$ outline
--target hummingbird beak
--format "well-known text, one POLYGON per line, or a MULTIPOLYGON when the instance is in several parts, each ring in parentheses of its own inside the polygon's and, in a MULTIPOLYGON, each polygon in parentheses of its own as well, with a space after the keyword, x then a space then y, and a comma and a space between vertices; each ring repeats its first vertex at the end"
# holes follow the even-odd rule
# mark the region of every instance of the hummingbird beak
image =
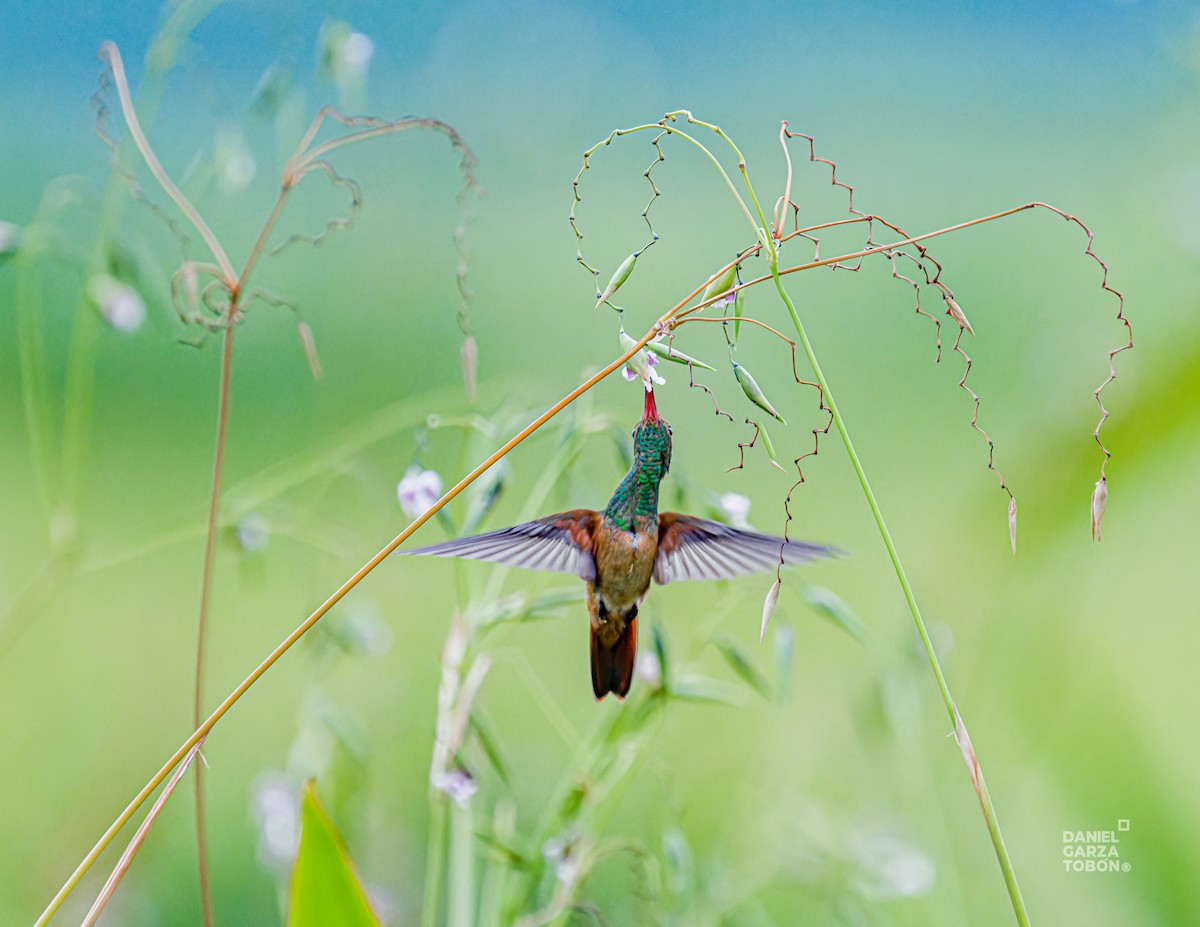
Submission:
POLYGON ((643 421, 647 423, 660 421, 655 402, 653 390, 647 390, 645 396, 645 401, 643 421))

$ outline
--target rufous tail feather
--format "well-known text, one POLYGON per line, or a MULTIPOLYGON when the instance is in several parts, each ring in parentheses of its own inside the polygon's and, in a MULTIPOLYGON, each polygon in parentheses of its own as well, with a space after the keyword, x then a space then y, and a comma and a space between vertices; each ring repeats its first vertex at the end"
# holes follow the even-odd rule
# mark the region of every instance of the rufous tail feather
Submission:
POLYGON ((624 629, 611 647, 605 647, 596 629, 591 629, 591 664, 593 687, 596 700, 602 700, 610 691, 623 700, 630 688, 635 664, 637 644, 637 611, 636 606, 627 615, 624 629))

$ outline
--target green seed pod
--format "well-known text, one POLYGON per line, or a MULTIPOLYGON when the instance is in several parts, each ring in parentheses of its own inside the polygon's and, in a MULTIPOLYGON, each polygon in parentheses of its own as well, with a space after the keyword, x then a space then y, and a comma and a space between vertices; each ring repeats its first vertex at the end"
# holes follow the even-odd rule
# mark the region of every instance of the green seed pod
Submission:
POLYGON ((702 301, 706 301, 725 293, 734 286, 736 275, 737 265, 734 264, 723 274, 707 286, 703 294, 702 301))
POLYGON ((734 361, 733 366, 735 376, 747 397, 755 404, 786 426, 786 422, 773 407, 751 374, 742 366, 734 361))
POLYGON ((646 345, 646 349, 666 360, 685 365, 691 365, 698 368, 709 370, 715 370, 715 368, 672 347, 668 343, 651 341, 646 345))
POLYGON ((596 304, 597 308, 610 298, 630 276, 639 255, 635 252, 625 259, 614 274, 596 304))
POLYGON ((738 339, 740 327, 740 322, 743 316, 745 295, 745 287, 738 289, 735 295, 734 307, 734 315, 735 319, 734 326, 734 344, 736 345, 738 339))

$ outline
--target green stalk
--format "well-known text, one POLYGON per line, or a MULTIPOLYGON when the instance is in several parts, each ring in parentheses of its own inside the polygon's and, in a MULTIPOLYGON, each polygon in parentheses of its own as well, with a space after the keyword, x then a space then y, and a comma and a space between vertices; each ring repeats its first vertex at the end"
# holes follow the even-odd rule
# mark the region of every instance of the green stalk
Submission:
MULTIPOLYGON (((784 287, 778 272, 776 252, 771 248, 770 267, 777 290, 787 309, 856 474, 894 568, 952 724, 965 735, 965 727, 956 708, 910 583, 882 513, 835 400, 792 300, 784 287)), ((1029 920, 1016 877, 984 779, 968 740, 964 753, 970 768, 973 760, 972 778, 979 796, 981 808, 1003 875, 1017 921, 1021 927, 1028 927, 1029 920)))
MULTIPOLYGON (((833 395, 793 302, 783 285, 778 268, 778 250, 775 242, 768 233, 766 252, 772 279, 790 317, 858 479, 892 563, 954 729, 955 738, 968 768, 1006 885, 1015 916, 1020 927, 1029 927, 1029 919, 1016 877, 982 771, 964 724, 952 697, 910 583, 886 523, 833 395)), ((739 167, 764 229, 766 222, 739 152, 739 167)))
POLYGON ((471 927, 475 922, 474 859, 474 831, 471 806, 462 807, 456 802, 450 802, 450 834, 447 912, 447 927, 471 927))
POLYGON ((448 800, 446 794, 431 790, 430 800, 429 837, 427 845, 426 875, 421 923, 422 927, 437 927, 440 907, 448 831, 448 800))

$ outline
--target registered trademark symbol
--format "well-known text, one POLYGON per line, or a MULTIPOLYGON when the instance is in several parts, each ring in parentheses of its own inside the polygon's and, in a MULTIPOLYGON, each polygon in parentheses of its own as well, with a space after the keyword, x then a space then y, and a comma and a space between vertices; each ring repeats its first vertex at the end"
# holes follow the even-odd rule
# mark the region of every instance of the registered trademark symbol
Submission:
POLYGON ((1131 864, 1128 862, 1124 862, 1122 865, 1122 872, 1129 872, 1131 868, 1131 864))

